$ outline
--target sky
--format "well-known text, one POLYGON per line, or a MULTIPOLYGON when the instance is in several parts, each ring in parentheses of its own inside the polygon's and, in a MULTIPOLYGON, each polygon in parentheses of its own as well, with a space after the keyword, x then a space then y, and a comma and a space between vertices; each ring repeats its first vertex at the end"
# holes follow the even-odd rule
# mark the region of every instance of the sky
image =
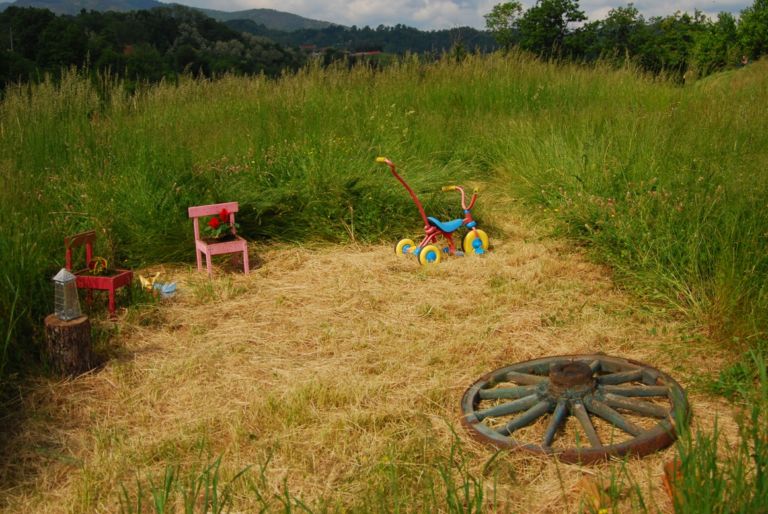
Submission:
MULTIPOLYGON (((506 0, 176 0, 183 4, 226 11, 234 11, 258 8, 268 8, 300 15, 304 17, 350 26, 355 25, 359 27, 402 24, 424 30, 444 29, 465 26, 481 29, 485 28, 484 14, 489 13, 494 5, 506 0)), ((692 12, 696 9, 713 16, 722 11, 736 13, 753 4, 753 0, 636 0, 633 5, 646 17, 670 15, 677 11, 692 12)), ((610 9, 628 4, 628 0, 580 0, 579 5, 591 21, 604 18, 610 9)), ((536 0, 523 0, 524 10, 533 5, 536 0)))

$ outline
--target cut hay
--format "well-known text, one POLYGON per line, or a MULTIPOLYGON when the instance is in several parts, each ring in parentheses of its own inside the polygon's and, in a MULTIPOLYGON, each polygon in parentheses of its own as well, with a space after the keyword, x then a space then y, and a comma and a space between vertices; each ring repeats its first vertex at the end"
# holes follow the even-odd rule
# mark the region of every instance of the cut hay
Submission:
MULTIPOLYGON (((445 480, 426 485, 432 469, 444 469, 482 479, 488 510, 527 512, 574 512, 584 508, 584 495, 614 480, 621 481, 630 511, 633 486, 641 491, 652 510, 671 511, 661 485, 662 464, 672 456, 672 449, 638 460, 581 467, 507 451, 493 459, 495 450, 473 441, 460 425, 459 401, 465 389, 486 372, 511 363, 549 355, 598 352, 636 359, 668 372, 685 387, 693 372, 716 368, 718 358, 710 349, 679 342, 685 328, 631 301, 612 285, 607 269, 591 264, 580 251, 562 242, 544 239, 514 223, 492 236, 493 252, 480 258, 448 258, 433 269, 420 268, 414 258, 397 258, 389 246, 347 247, 254 247, 262 263, 249 276, 217 270, 213 281, 190 269, 163 269, 161 280, 176 280, 179 294, 158 306, 130 311, 117 325, 101 321, 102 330, 114 330, 112 344, 118 347, 104 368, 70 381, 41 381, 26 393, 20 410, 25 413, 9 445, 12 455, 2 463, 4 508, 11 512, 115 512, 122 485, 135 492, 137 479, 160 481, 167 465, 190 471, 221 455, 223 481, 250 465, 249 478, 234 485, 233 511, 252 512, 259 506, 253 487, 272 500, 286 491, 314 509, 389 510, 386 486, 392 472, 400 476, 399 491, 409 502, 402 510, 422 511, 418 496, 431 487, 445 497, 445 480), (599 485, 583 483, 585 475, 599 485)), ((719 412, 721 426, 731 418, 725 403, 698 395, 690 397, 696 421, 710 428, 719 412)), ((449 510, 439 500, 436 510, 449 510)))

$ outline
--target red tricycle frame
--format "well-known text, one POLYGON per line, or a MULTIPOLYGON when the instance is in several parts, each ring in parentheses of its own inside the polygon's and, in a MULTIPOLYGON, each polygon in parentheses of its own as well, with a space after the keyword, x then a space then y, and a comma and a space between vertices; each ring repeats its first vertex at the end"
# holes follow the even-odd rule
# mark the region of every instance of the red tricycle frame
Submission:
POLYGON ((387 165, 393 176, 405 187, 415 204, 424 223, 425 236, 417 246, 411 239, 401 239, 395 247, 395 251, 398 255, 411 254, 415 255, 421 264, 440 263, 442 252, 450 255, 483 254, 488 250, 489 243, 487 234, 478 228, 471 212, 477 199, 477 191, 473 192, 468 205, 466 201, 466 194, 463 187, 454 185, 442 187, 442 191, 459 191, 461 195, 461 201, 464 217, 444 222, 427 215, 419 199, 413 190, 401 176, 397 173, 395 164, 386 157, 378 157, 376 161, 387 165), (461 227, 465 227, 469 229, 463 240, 463 252, 457 250, 452 235, 461 227), (436 245, 441 235, 449 245, 441 251, 436 245))

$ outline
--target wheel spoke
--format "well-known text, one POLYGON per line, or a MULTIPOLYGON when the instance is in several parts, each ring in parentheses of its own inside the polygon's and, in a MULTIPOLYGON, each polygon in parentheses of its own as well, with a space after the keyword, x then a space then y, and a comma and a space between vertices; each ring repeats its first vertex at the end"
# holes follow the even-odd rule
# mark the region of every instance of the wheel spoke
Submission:
POLYGON ((602 447, 602 444, 598 435, 591 421, 583 403, 579 402, 574 402, 572 405, 572 411, 573 413, 580 423, 592 447, 602 447))
POLYGON ((522 373, 514 371, 506 372, 506 380, 512 382, 524 385, 538 384, 542 382, 548 381, 548 377, 544 376, 522 373))
POLYGON ((550 447, 554 439, 556 431, 563 423, 567 416, 567 401, 564 399, 559 399, 544 436, 542 445, 546 447, 550 447))
POLYGON ((485 389, 481 389, 478 394, 481 400, 494 399, 506 399, 521 398, 535 393, 539 386, 531 385, 526 386, 507 388, 485 389))
POLYGON ((549 411, 551 405, 548 400, 542 400, 526 411, 523 414, 509 422, 503 429, 498 430, 499 433, 507 436, 516 430, 532 423, 538 418, 549 411))
POLYGON ((640 380, 643 373, 642 369, 632 370, 597 376, 597 382, 600 384, 609 384, 613 385, 640 380))
POLYGON ((584 404, 589 411, 628 433, 634 436, 638 436, 644 431, 625 418, 619 413, 607 405, 593 398, 585 398, 584 404))
POLYGON ((610 407, 628 410, 648 416, 659 418, 666 418, 670 412, 662 406, 645 401, 620 396, 609 393, 605 395, 605 403, 610 407))
POLYGON ((665 386, 646 386, 626 387, 614 385, 605 385, 600 388, 606 393, 630 397, 664 397, 668 396, 669 387, 665 386))
POLYGON ((499 405, 480 411, 476 412, 477 420, 482 420, 488 417, 497 417, 511 414, 526 410, 537 403, 538 397, 535 395, 530 395, 517 400, 499 405))

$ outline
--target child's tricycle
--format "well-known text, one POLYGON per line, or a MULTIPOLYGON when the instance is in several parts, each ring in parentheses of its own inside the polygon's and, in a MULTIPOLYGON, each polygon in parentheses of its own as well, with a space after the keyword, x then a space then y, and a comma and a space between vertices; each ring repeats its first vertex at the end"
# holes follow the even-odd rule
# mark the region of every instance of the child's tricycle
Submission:
POLYGON ((415 193, 400 175, 396 171, 394 163, 384 157, 377 157, 376 162, 387 164, 392 174, 406 189, 415 203, 424 222, 425 236, 417 246, 412 239, 401 239, 394 248, 397 255, 414 254, 422 265, 440 262, 442 253, 447 253, 454 255, 474 254, 478 255, 483 254, 488 250, 489 242, 487 234, 483 231, 477 228, 477 224, 472 217, 471 210, 477 200, 477 191, 473 192, 469 205, 466 204, 465 190, 460 186, 446 186, 441 189, 445 191, 459 191, 461 195, 461 203, 465 217, 442 222, 435 218, 426 215, 422 205, 415 193), (463 240, 463 252, 456 250, 452 237, 453 233, 465 225, 469 229, 463 240), (436 244, 440 234, 447 240, 448 246, 441 250, 436 244))

